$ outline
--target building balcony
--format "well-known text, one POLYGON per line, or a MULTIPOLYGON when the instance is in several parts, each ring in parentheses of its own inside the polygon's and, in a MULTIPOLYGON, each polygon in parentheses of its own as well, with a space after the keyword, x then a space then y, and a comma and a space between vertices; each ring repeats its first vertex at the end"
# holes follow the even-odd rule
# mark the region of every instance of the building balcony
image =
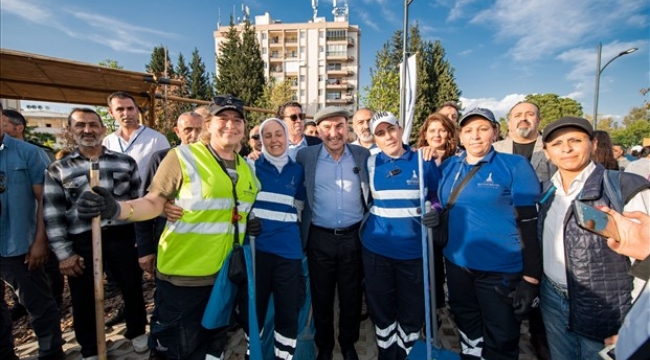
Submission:
POLYGON ((348 55, 347 53, 343 52, 327 52, 326 55, 326 60, 345 61, 352 61, 354 60, 354 56, 348 55))
POLYGON ((340 80, 332 81, 333 79, 328 80, 328 81, 326 85, 326 89, 330 89, 334 90, 335 89, 346 90, 350 90, 354 89, 354 85, 348 82, 343 80, 343 81, 340 80))
POLYGON ((350 104, 354 103, 354 97, 351 95, 346 94, 339 97, 336 97, 326 98, 326 104, 350 104))
POLYGON ((344 69, 327 69, 327 75, 338 76, 352 76, 356 73, 352 70, 344 69))
POLYGON ((286 38, 285 40, 285 44, 294 44, 294 45, 298 43, 298 38, 286 38))

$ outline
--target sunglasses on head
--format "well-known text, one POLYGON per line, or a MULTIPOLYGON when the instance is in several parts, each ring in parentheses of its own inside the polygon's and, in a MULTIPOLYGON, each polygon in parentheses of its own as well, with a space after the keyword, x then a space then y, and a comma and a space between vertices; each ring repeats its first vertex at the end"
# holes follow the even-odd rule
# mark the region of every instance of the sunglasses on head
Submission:
POLYGON ((287 117, 292 120, 291 121, 304 120, 305 118, 305 114, 302 114, 302 113, 298 115, 294 114, 288 116, 284 116, 287 117))
POLYGON ((251 139, 258 140, 260 139, 260 135, 258 134, 254 134, 250 136, 251 139))
POLYGON ((228 95, 225 96, 217 96, 213 98, 213 102, 217 105, 220 106, 234 106, 243 108, 245 103, 241 100, 232 96, 228 95))

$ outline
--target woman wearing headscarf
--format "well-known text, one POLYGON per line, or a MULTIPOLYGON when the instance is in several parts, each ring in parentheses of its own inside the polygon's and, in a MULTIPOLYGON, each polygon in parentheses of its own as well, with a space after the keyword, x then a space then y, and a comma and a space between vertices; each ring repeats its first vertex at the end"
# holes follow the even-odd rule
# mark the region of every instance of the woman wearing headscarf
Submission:
POLYGON ((299 213, 303 207, 305 195, 304 182, 304 172, 302 167, 288 157, 288 131, 283 121, 275 118, 264 120, 260 127, 260 132, 262 143, 262 154, 255 162, 256 174, 261 183, 261 189, 252 208, 255 216, 262 221, 262 232, 256 238, 256 296, 258 321, 262 325, 266 317, 270 296, 273 295, 275 315, 274 327, 275 359, 292 359, 296 347, 298 327, 298 314, 300 307, 301 294, 305 285, 302 276, 302 260, 303 256, 302 245, 298 223, 299 213))

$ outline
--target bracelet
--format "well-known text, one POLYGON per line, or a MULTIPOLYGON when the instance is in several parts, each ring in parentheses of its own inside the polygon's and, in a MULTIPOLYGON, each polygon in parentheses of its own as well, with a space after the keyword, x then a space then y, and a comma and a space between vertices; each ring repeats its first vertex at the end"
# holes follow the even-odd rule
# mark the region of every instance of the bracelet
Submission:
POLYGON ((127 221, 132 217, 132 216, 134 213, 134 206, 130 203, 129 202, 130 210, 130 211, 128 215, 125 219, 122 220, 127 221))

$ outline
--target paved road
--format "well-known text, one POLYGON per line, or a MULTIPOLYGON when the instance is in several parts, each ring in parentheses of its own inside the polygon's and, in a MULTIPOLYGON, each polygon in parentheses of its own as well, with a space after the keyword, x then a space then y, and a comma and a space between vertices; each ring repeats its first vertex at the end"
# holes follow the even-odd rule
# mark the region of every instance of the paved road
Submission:
MULTIPOLYGON (((131 341, 124 339, 123 335, 126 330, 124 324, 119 325, 107 330, 108 352, 108 360, 148 360, 148 353, 135 353, 131 341)), ((377 359, 377 353, 373 326, 371 320, 365 320, 361 325, 360 341, 355 345, 361 360, 377 359)), ((457 332, 447 310, 442 313, 441 342, 445 348, 458 352, 460 349, 457 332)), ((244 359, 245 343, 243 332, 240 330, 230 336, 226 359, 239 360, 244 359)), ((67 355, 66 360, 81 360, 81 355, 79 351, 79 347, 74 338, 74 333, 70 331, 63 334, 66 341, 64 348, 67 355)), ((521 330, 522 334, 520 344, 520 359, 525 360, 536 359, 531 345, 528 340, 527 323, 523 323, 521 330)), ((37 359, 38 345, 35 340, 19 347, 17 353, 21 359, 37 359)), ((340 351, 337 344, 334 360, 342 360, 342 356, 336 352, 340 351)))

